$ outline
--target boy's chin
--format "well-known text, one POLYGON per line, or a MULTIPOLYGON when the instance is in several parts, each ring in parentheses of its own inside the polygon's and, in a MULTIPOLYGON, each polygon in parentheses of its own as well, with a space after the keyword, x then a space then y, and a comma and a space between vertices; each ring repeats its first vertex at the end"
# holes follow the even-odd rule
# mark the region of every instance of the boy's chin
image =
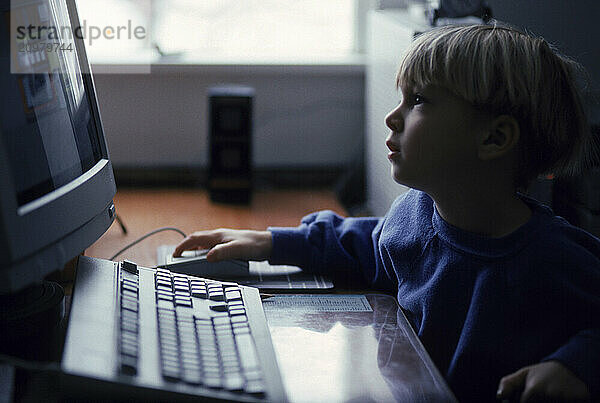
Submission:
POLYGON ((417 188, 417 187, 414 183, 404 180, 394 177, 393 178, 394 182, 395 182, 399 185, 411 188, 417 188))
POLYGON ((399 168, 392 165, 391 170, 391 176, 394 181, 398 184, 411 187, 410 186, 407 182, 408 182, 405 174, 403 174, 399 168))
POLYGON ((401 172, 396 168, 392 166, 391 173, 392 178, 397 184, 418 190, 422 190, 422 183, 414 178, 411 179, 405 172, 401 172))

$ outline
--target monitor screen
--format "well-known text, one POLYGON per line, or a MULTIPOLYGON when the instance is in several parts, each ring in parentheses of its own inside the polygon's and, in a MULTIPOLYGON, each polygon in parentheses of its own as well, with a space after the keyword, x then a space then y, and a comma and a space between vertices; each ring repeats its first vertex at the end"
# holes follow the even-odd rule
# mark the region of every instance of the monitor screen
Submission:
POLYGON ((47 273, 59 269, 70 259, 80 253, 103 234, 114 220, 114 206, 112 202, 116 189, 101 122, 83 39, 74 34, 80 26, 74 0, 12 0, 9 7, 0 7, 0 157, 0 252, 3 256, 0 272, 0 293, 19 289, 29 284, 39 282, 47 273))
MULTIPOLYGON (((65 36, 62 40, 71 50, 53 52, 33 50, 31 43, 25 42, 30 50, 18 48, 16 74, 0 74, 3 96, 0 100, 0 130, 7 152, 15 187, 18 204, 22 206, 70 182, 95 165, 102 158, 97 131, 91 115, 89 102, 86 96, 76 46, 72 43, 73 39, 65 36)), ((43 2, 30 2, 20 7, 13 6, 13 29, 40 25, 45 26, 69 26, 68 14, 62 2, 43 2)), ((3 70, 9 66, 4 62, 3 70)))

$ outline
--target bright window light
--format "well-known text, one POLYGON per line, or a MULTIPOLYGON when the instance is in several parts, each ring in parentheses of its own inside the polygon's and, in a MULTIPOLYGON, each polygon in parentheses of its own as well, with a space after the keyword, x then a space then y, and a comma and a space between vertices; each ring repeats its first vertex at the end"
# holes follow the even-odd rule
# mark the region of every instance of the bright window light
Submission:
POLYGON ((136 0, 104 0, 85 13, 87 21, 104 21, 115 17, 115 12, 139 8, 144 15, 150 9, 151 19, 147 24, 152 28, 147 46, 157 46, 163 54, 186 53, 207 59, 214 58, 250 59, 263 58, 273 59, 295 57, 343 56, 353 53, 355 48, 356 2, 360 0, 136 0))
POLYGON ((97 57, 107 58, 112 56, 122 60, 124 55, 133 55, 148 51, 152 45, 152 0, 106 0, 102 1, 92 0, 77 0, 77 6, 88 55, 92 61, 97 57))

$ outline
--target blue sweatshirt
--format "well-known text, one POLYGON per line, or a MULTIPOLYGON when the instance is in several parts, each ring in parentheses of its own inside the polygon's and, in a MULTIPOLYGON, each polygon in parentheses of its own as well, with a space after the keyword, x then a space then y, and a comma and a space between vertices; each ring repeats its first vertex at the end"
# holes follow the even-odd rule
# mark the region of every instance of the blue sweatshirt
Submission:
POLYGON ((532 218, 516 231, 502 238, 488 238, 461 230, 445 222, 437 213, 432 199, 425 193, 412 190, 396 200, 384 218, 342 218, 329 211, 315 213, 305 217, 298 228, 269 228, 273 236, 273 253, 270 263, 297 265, 308 271, 329 275, 336 281, 348 281, 367 287, 397 293, 398 301, 425 347, 460 401, 493 401, 501 378, 523 367, 544 361, 557 360, 570 369, 585 382, 595 400, 600 397, 600 240, 554 215, 550 209, 528 198, 522 198, 532 210, 532 218))

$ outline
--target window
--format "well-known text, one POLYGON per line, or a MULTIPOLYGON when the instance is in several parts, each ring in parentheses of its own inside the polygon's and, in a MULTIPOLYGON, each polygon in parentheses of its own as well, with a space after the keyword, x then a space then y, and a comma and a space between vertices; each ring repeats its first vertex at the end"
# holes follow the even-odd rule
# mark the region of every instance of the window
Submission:
MULTIPOLYGON (((356 51, 357 10, 358 4, 370 0, 106 0, 101 2, 86 0, 79 0, 80 14, 90 24, 105 26, 108 21, 121 17, 125 14, 147 19, 146 23, 149 28, 149 39, 144 45, 148 48, 157 47, 164 54, 185 53, 203 58, 243 60, 266 59, 275 61, 288 58, 314 58, 348 55, 356 51)), ((115 42, 99 44, 90 53, 115 53, 115 42)), ((116 47, 125 47, 132 44, 120 43, 116 47)))
POLYGON ((91 0, 77 0, 77 5, 80 21, 88 55, 92 61, 96 58, 117 58, 122 61, 124 56, 139 54, 146 51, 145 57, 152 44, 152 4, 153 0, 107 0, 103 1, 91 0))

